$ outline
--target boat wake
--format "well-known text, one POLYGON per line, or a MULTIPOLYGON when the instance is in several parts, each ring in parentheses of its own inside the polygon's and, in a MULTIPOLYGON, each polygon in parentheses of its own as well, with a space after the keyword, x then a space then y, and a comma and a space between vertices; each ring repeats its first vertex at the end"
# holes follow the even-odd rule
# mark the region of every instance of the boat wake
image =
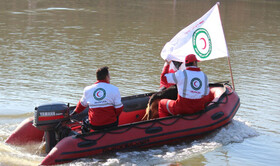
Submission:
POLYGON ((147 150, 136 151, 124 152, 118 152, 114 154, 97 156, 93 158, 89 159, 80 159, 68 164, 73 165, 129 165, 170 165, 170 163, 176 163, 186 159, 195 157, 214 150, 219 147, 227 145, 233 143, 238 143, 242 142, 247 138, 258 136, 259 134, 256 130, 249 126, 251 125, 239 119, 234 119, 230 124, 207 136, 202 139, 190 142, 185 142, 175 145, 165 145, 160 147, 154 148, 147 150))
POLYGON ((1 141, 0 144, 0 156, 1 160, 0 161, 0 165, 6 165, 21 166, 28 165, 30 166, 35 165, 33 166, 39 165, 43 157, 39 156, 35 154, 31 154, 33 153, 32 151, 37 148, 38 144, 30 144, 22 147, 18 147, 12 146, 6 144, 1 141))
MULTIPOLYGON (((41 143, 32 144, 28 144, 23 146, 14 146, 4 143, 5 141, 8 137, 18 125, 19 124, 11 124, 5 123, 0 125, 0 166, 4 165, 7 166, 11 165, 12 166, 25 166, 39 165, 41 161, 42 161, 44 157, 37 155, 38 154, 38 147, 39 147, 41 143)), ((8 117, 8 116, 9 115, 5 116, 8 117)), ((10 116, 13 117, 13 115, 10 116)), ((18 119, 15 120, 18 121, 18 119)))

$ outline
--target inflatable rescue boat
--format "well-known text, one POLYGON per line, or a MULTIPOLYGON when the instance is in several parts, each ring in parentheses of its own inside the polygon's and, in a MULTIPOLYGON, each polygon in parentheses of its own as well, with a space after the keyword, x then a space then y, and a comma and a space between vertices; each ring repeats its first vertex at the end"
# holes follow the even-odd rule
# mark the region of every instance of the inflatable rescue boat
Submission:
POLYGON ((69 162, 80 158, 89 157, 107 152, 128 149, 147 148, 147 147, 163 145, 178 141, 192 140, 200 137, 224 126, 231 122, 240 105, 240 100, 237 94, 229 84, 225 83, 218 83, 216 84, 210 84, 210 95, 212 100, 206 108, 198 114, 192 115, 180 115, 143 121, 141 120, 145 113, 145 110, 150 97, 153 93, 144 94, 126 97, 121 98, 125 108, 119 118, 119 126, 114 128, 82 134, 81 131, 81 120, 87 116, 88 109, 70 119, 69 115, 75 108, 75 106, 71 106, 61 103, 54 103, 42 105, 35 108, 34 118, 31 117, 22 122, 9 138, 5 142, 14 145, 26 144, 32 142, 37 142, 46 141, 46 149, 47 155, 41 163, 41 165, 51 165, 69 162), (65 133, 69 135, 65 137, 65 133))

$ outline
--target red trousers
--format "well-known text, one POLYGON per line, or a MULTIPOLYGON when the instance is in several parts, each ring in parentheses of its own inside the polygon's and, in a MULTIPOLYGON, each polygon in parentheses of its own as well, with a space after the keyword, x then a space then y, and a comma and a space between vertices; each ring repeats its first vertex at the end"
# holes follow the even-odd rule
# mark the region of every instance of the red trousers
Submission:
POLYGON ((186 114, 192 114, 205 109, 205 107, 208 103, 209 101, 209 95, 204 97, 200 99, 190 99, 184 98, 178 95, 178 99, 177 100, 163 99, 159 101, 158 111, 159 113, 159 117, 166 117, 171 115, 186 114))

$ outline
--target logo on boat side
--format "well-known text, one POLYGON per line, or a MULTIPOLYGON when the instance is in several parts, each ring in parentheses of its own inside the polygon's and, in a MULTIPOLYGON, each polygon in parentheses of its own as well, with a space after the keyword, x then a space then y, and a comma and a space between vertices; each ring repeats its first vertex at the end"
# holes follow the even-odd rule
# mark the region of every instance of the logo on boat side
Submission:
POLYGON ((202 81, 198 78, 193 78, 191 81, 191 87, 195 90, 197 91, 198 90, 202 87, 202 81))
POLYGON ((210 36, 207 30, 203 28, 199 28, 193 33, 192 40, 194 50, 199 57, 203 59, 207 58, 211 53, 212 51, 212 44, 210 36))
POLYGON ((93 94, 94 99, 99 100, 101 100, 105 98, 106 96, 106 92, 103 88, 99 88, 95 90, 93 94))

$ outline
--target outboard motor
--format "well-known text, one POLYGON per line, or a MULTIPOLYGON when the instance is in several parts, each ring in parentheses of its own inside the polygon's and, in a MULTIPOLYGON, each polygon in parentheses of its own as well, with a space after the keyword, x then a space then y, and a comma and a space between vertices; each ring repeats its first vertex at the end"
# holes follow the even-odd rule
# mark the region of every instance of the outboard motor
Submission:
POLYGON ((44 130, 44 136, 46 143, 46 153, 48 153, 56 144, 61 139, 61 132, 64 126, 67 130, 71 130, 64 125, 69 118, 69 108, 66 104, 62 103, 53 103, 49 104, 41 105, 37 107, 35 107, 35 111, 34 116, 33 125, 40 130, 44 130))

